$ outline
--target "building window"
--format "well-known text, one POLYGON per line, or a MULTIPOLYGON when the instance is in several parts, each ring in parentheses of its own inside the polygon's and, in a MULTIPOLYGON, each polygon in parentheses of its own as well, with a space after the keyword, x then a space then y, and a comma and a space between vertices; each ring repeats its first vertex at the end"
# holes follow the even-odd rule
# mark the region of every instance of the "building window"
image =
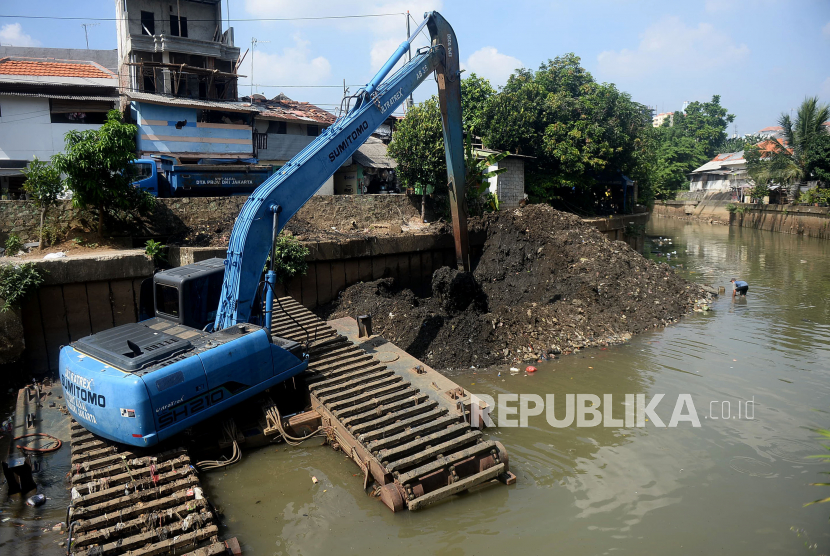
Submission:
POLYGON ((178 17, 174 15, 170 15, 170 26, 171 30, 170 34, 174 36, 179 36, 179 21, 181 21, 181 37, 188 37, 187 24, 187 18, 185 17, 178 18, 178 17))
POLYGON ((141 23, 142 27, 141 32, 142 35, 155 35, 154 16, 153 12, 141 11, 141 23))
POLYGON ((286 122, 282 121, 272 121, 269 126, 268 132, 278 134, 287 134, 287 126, 286 122))
POLYGON ((253 133, 254 145, 257 151, 261 150, 265 150, 268 148, 267 143, 267 133, 253 133))
POLYGON ((313 125, 309 124, 308 126, 307 124, 307 135, 310 136, 318 136, 319 134, 319 126, 317 125, 313 125))

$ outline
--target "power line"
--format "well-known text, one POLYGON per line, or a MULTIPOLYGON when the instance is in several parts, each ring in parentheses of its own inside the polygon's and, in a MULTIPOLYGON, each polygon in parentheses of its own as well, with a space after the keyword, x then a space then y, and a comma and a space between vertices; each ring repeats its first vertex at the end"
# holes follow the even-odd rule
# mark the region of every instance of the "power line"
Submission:
MULTIPOLYGON (((257 18, 225 19, 229 22, 246 22, 269 21, 305 21, 368 18, 407 15, 403 12, 398 13, 362 14, 357 15, 325 16, 292 17, 288 18, 257 18)), ((118 21, 125 18, 78 17, 72 16, 45 16, 23 15, 0 15, 0 18, 35 19, 68 20, 109 21, 118 21)), ((216 19, 190 19, 191 22, 214 22, 216 19)), ((167 21, 162 18, 156 21, 167 21)))

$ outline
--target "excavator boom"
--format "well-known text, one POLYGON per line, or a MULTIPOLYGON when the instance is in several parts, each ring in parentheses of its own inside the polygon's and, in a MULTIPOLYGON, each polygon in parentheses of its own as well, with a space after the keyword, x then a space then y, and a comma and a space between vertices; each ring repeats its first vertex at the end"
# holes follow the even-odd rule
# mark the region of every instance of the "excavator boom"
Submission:
POLYGON ((410 41, 405 41, 368 85, 357 94, 355 106, 264 183, 247 199, 233 228, 225 261, 226 269, 215 325, 216 331, 249 321, 264 268, 275 237, 287 222, 368 138, 405 99, 419 85, 434 71, 437 75, 454 226, 459 266, 469 269, 464 196, 465 171, 464 164, 458 53, 454 31, 439 13, 432 12, 427 14, 412 38, 426 25, 432 38, 430 47, 423 49, 386 81, 381 81, 408 49, 410 41))

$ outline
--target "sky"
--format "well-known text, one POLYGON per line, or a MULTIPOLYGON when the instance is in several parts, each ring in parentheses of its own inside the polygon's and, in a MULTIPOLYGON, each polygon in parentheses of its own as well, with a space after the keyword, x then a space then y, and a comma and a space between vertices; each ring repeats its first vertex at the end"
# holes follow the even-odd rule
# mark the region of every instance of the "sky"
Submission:
MULTIPOLYGON (((311 102, 332 111, 342 99, 344 79, 352 92, 367 82, 406 36, 406 10, 413 15, 412 30, 428 10, 439 10, 455 29, 464 69, 489 79, 495 87, 502 86, 517 67, 538 68, 543 61, 574 51, 598 81, 613 83, 636 101, 655 108, 657 113, 681 110, 684 101, 708 101, 715 94, 736 118, 728 133, 742 135, 775 124, 781 113, 795 109, 805 96, 817 96, 830 103, 830 0, 711 0, 661 1, 609 0, 553 1, 365 0, 361 2, 325 2, 318 0, 222 0, 224 18, 230 17, 237 45, 245 52, 255 36, 258 40, 253 56, 249 53, 241 67, 240 94, 250 93, 251 61, 254 65, 255 90, 271 98, 281 92, 294 99, 311 102), (287 21, 264 21, 260 19, 358 15, 395 14, 381 17, 287 21)), ((86 48, 83 21, 0 17, 0 45, 86 48)), ((102 18, 115 17, 115 0, 36 1, 4 0, 0 4, 0 16, 32 16, 102 18)), ((116 48, 115 22, 101 21, 98 26, 88 27, 90 48, 116 48)), ((414 94, 416 103, 436 93, 435 83, 428 79, 414 94)), ((423 35, 414 45, 428 44, 423 35)))

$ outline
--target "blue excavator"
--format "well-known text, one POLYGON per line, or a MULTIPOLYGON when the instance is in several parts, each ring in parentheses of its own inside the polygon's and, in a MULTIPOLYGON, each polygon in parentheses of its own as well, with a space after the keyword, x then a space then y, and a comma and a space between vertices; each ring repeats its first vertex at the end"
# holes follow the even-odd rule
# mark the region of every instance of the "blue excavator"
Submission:
POLYGON ((275 239, 283 227, 323 184, 424 80, 434 73, 438 86, 458 265, 468 271, 469 261, 464 195, 465 175, 462 128, 459 53, 454 30, 440 14, 430 11, 408 41, 404 41, 371 81, 356 93, 344 99, 343 116, 253 192, 244 205, 231 233, 226 260, 216 259, 157 273, 152 280, 152 309, 141 322, 123 325, 77 340, 60 351, 60 376, 69 412, 86 429, 109 440, 142 447, 151 446, 302 372, 309 365, 306 345, 270 334, 276 278, 273 268, 275 239), (432 44, 417 51, 406 64, 384 81, 395 65, 410 49, 411 40, 427 28, 432 44), (270 256, 271 268, 262 275, 270 256))

